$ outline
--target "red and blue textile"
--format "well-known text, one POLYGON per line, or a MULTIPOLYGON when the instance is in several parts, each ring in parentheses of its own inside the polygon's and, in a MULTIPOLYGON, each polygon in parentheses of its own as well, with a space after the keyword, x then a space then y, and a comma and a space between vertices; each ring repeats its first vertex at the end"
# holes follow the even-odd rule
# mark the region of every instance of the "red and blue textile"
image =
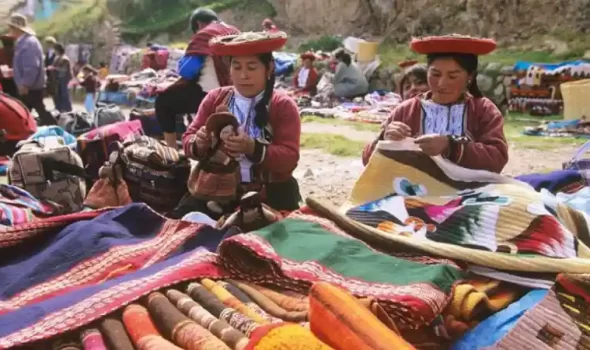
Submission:
MULTIPOLYGON (((224 237, 224 233, 204 225, 166 219, 142 204, 133 204, 124 207, 104 212, 90 212, 97 217, 79 215, 79 220, 62 229, 49 229, 41 230, 20 240, 13 240, 14 246, 7 248, 0 247, 0 278, 3 282, 0 288, 0 349, 26 344, 51 337, 88 324, 154 290, 187 280, 203 277, 217 278, 224 277, 215 263, 216 256, 213 252, 224 237)), ((55 221, 44 224, 49 227, 56 227, 55 221)), ((33 231, 34 222, 27 226, 33 231)))

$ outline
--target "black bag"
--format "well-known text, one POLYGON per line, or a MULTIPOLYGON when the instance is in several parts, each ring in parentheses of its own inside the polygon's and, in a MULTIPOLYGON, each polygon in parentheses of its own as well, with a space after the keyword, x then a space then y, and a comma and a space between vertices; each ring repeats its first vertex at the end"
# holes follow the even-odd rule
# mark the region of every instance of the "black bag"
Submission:
POLYGON ((67 112, 59 115, 58 120, 58 126, 59 126, 69 133, 75 136, 81 135, 93 129, 94 127, 92 123, 92 116, 86 112, 67 112))
POLYGON ((97 108, 94 115, 94 125, 96 128, 118 122, 125 121, 126 119, 122 111, 119 106, 112 104, 107 104, 97 103, 97 108))

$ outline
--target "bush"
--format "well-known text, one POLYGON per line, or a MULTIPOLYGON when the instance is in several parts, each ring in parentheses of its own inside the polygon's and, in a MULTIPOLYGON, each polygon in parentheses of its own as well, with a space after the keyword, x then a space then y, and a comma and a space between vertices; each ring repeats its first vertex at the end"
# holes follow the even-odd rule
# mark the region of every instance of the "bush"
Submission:
POLYGON ((340 37, 326 35, 314 40, 310 40, 303 43, 299 46, 299 51, 304 52, 313 50, 314 51, 320 50, 329 52, 333 51, 342 46, 342 40, 340 37))

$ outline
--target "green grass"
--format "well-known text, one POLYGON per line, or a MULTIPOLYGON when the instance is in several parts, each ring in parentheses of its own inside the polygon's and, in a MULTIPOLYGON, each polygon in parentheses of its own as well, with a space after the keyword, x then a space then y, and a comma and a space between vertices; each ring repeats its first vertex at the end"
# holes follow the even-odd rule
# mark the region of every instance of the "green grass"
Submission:
POLYGON ((316 149, 336 156, 345 157, 358 157, 360 156, 365 145, 363 142, 351 140, 341 135, 332 134, 311 133, 301 135, 301 147, 303 148, 316 149))
POLYGON ((533 117, 525 114, 515 113, 511 113, 510 115, 506 116, 504 130, 507 139, 510 143, 514 143, 518 148, 523 149, 546 150, 556 147, 577 146, 584 144, 588 140, 584 138, 562 137, 553 137, 531 136, 523 135, 522 132, 526 126, 537 126, 544 121, 555 120, 561 120, 560 116, 542 118, 538 117, 533 117))
POLYGON ((312 116, 304 116, 302 119, 302 123, 313 123, 334 125, 345 126, 350 127, 358 131, 362 131, 377 132, 381 129, 379 124, 374 124, 358 122, 346 121, 338 119, 330 118, 324 118, 312 116))

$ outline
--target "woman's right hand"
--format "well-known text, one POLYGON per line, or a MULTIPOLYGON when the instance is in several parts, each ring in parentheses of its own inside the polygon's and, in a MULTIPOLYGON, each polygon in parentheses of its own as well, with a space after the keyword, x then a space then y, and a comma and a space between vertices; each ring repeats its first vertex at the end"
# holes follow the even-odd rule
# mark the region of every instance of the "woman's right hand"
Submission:
POLYGON ((399 141, 403 139, 411 136, 411 128, 407 125, 401 122, 394 121, 385 127, 384 140, 395 141, 399 141))
POLYGON ((198 150, 202 150, 210 147, 211 141, 209 134, 208 134, 205 126, 203 126, 197 131, 196 136, 196 142, 197 148, 198 150))

